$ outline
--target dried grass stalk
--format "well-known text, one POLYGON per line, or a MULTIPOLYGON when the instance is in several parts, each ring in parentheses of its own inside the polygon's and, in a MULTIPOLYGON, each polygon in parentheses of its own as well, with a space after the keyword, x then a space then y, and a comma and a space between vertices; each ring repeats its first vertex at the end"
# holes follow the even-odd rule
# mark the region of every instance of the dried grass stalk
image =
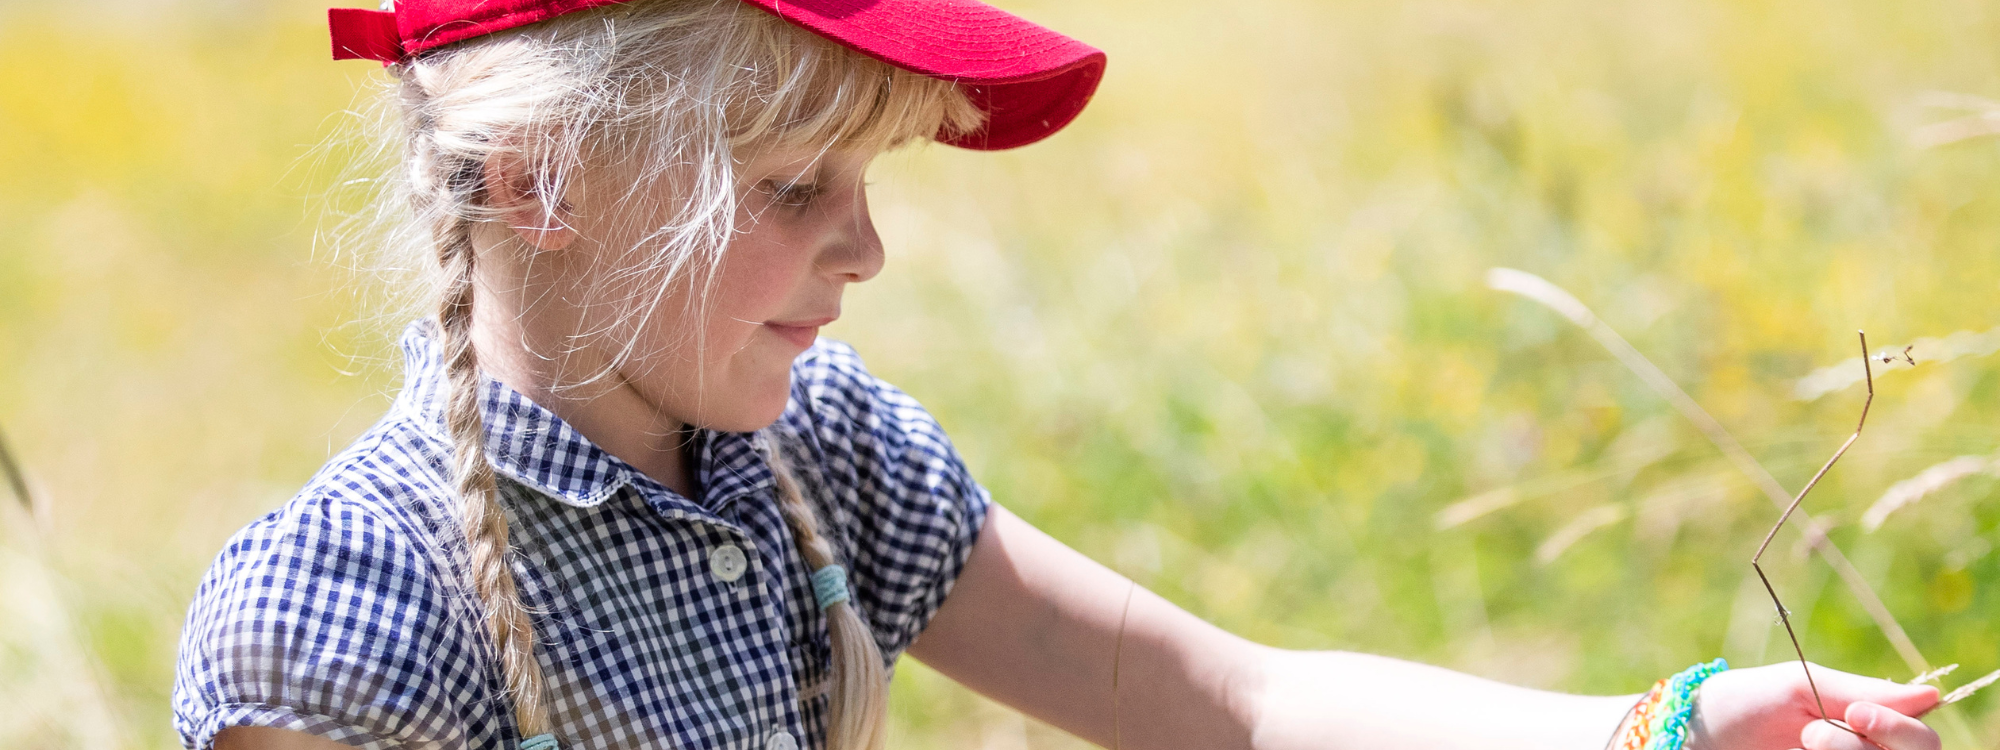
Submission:
POLYGON ((1510 506, 1523 499, 1523 494, 1513 487, 1509 486, 1481 493, 1450 504, 1436 513, 1434 517, 1435 529, 1446 530, 1463 524, 1510 506))
POLYGON ((1952 92, 1928 92, 1918 97, 1918 105, 1933 109, 1953 110, 1966 113, 1958 117, 1920 127, 1912 133, 1912 141, 1919 148, 1932 148, 1981 137, 2000 134, 2000 102, 1972 95, 1952 92))
POLYGON ((1936 681, 1958 669, 1959 664, 1953 663, 1921 674, 1905 683, 1911 685, 1919 685, 1936 681))
POLYGON ((1635 523, 1637 527, 1636 532, 1640 538, 1656 541, 1669 541, 1676 535, 1683 523, 1713 505, 1726 500, 1732 484, 1728 476, 1706 474, 1682 477, 1665 483, 1639 500, 1635 523))
POLYGON ((2000 680, 2000 670, 1996 670, 1972 682, 1955 689, 1942 697, 1937 705, 1939 707, 1952 704, 1970 697, 1978 691, 2000 680))
POLYGON ((1624 506, 1616 504, 1607 504, 1594 507, 1577 516, 1557 530, 1537 548, 1536 557, 1539 563, 1546 565, 1554 561, 1565 551, 1590 533, 1623 520, 1627 516, 1624 506))
POLYGON ((1979 474, 2000 476, 2000 459, 1992 456, 1961 456, 1927 468, 1913 477, 1895 483, 1864 513, 1861 523, 1865 531, 1872 532, 1878 529, 1890 514, 1941 490, 1962 479, 1979 474))
POLYGON ((1919 148, 1931 148, 1987 136, 2000 135, 2000 112, 1987 112, 1962 117, 1920 127, 1913 134, 1912 139, 1919 148))
POLYGON ((1505 486, 1479 493, 1452 503, 1437 512, 1433 518, 1437 530, 1451 529, 1533 498, 1556 494, 1589 484, 1636 472, 1674 454, 1678 447, 1670 440, 1649 440, 1617 451, 1617 457, 1586 470, 1563 471, 1533 480, 1505 486))
POLYGON ((1928 91, 1918 94, 1916 102, 1919 106, 1929 108, 1968 111, 2000 111, 2000 101, 1971 94, 1945 91, 1928 91))

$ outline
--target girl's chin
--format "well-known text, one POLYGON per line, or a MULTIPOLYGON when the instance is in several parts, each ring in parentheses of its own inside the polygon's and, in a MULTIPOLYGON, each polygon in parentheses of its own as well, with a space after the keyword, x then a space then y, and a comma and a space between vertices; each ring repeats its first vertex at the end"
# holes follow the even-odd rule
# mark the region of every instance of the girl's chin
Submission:
POLYGON ((754 392, 732 394, 735 398, 728 399, 726 407, 710 411, 697 423, 706 428, 728 432, 753 432, 772 425, 782 416, 788 402, 790 382, 788 376, 774 387, 758 389, 754 392))
POLYGON ((702 428, 730 432, 752 432, 770 426, 781 417, 787 405, 791 390, 791 367, 800 352, 773 337, 759 337, 746 343, 718 367, 708 370, 704 379, 709 387, 701 390, 695 400, 695 417, 688 421, 702 428))
POLYGON ((777 422, 783 413, 785 404, 781 403, 775 408, 766 410, 762 409, 751 412, 734 413, 711 421, 703 426, 716 431, 745 433, 754 432, 768 427, 777 422))

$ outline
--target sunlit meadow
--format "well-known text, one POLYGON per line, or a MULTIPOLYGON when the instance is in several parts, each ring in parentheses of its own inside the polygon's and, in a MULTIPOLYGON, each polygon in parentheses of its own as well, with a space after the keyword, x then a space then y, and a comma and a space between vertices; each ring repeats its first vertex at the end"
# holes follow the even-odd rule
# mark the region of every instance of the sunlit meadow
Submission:
MULTIPOLYGON (((1856 328, 1884 348, 2000 327, 2000 138, 1938 142, 1979 128, 1932 128, 1981 106, 1935 92, 2000 98, 2000 7, 1980 0, 1778 2, 1770 0, 1244 0, 1239 2, 1006 0, 1002 5, 1106 48, 1113 62, 1097 101, 1075 126, 1041 145, 1000 155, 922 148, 878 163, 874 201, 891 260, 831 331, 934 411, 995 497, 1067 542, 1232 631, 1291 648, 1371 650, 1554 690, 1632 692, 1698 659, 1769 663, 1790 653, 1746 561, 1775 514, 1763 494, 1669 404, 1558 313, 1485 285, 1489 267, 1522 268, 1567 289, 1680 383, 1788 487, 1797 487, 1853 427, 1862 392, 1812 375, 1853 356, 1856 328)), ((167 698, 183 611, 199 576, 228 533, 286 499, 328 457, 378 416, 400 381, 381 289, 325 233, 358 204, 339 186, 355 150, 339 140, 375 66, 327 61, 320 5, 308 2, 0 3, 0 422, 38 502, 31 512, 0 491, 0 747, 171 747, 167 698)), ((1962 662, 1961 680, 2000 667, 2000 505, 2000 356, 1967 333, 1918 347, 1919 366, 1884 365, 1868 432, 1808 502, 1932 663, 1962 662), (1899 481, 1964 455, 1951 480, 1864 530, 1863 513, 1899 481)), ((1785 533, 1766 561, 1816 661, 1900 680, 1913 674, 1830 570, 1785 533)), ((897 748, 1069 748, 1082 744, 988 702, 905 660, 894 692, 897 748)), ((2000 698, 1984 694, 1938 715, 1949 744, 2000 742, 2000 698)))

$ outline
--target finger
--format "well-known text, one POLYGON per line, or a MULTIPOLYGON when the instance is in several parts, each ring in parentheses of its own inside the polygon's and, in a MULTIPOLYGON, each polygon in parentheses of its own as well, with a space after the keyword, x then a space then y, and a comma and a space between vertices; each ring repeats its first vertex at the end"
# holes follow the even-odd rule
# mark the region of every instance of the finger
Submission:
POLYGON ((1810 670, 1830 713, 1843 714, 1849 705, 1861 702, 1873 703, 1907 716, 1913 716, 1931 708, 1938 702, 1939 694, 1935 687, 1927 685, 1906 685, 1886 680, 1862 676, 1831 669, 1814 664, 1810 670))
MULTIPOLYGON (((1853 732, 1848 731, 1823 720, 1810 722, 1802 731, 1800 738, 1804 750, 1882 750, 1877 744, 1873 744, 1853 732)), ((1903 750, 1900 748, 1890 748, 1890 750, 1903 750)))
POLYGON ((1942 741, 1935 732, 1918 720, 1883 706, 1867 702, 1857 702, 1847 708, 1845 715, 1848 724, 1874 742, 1890 750, 1940 750, 1942 741))

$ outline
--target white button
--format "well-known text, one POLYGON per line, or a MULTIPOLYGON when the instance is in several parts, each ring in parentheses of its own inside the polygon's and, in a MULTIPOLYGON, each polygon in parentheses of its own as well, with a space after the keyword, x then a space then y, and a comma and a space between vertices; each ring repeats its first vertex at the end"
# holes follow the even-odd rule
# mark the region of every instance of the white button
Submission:
POLYGON ((798 744, 790 733, 783 731, 776 731, 770 737, 766 745, 766 750, 797 750, 798 744))
POLYGON ((724 582, 735 582, 747 571, 747 560, 742 549, 734 544, 725 544, 714 549, 709 556, 709 560, 713 574, 724 582))

